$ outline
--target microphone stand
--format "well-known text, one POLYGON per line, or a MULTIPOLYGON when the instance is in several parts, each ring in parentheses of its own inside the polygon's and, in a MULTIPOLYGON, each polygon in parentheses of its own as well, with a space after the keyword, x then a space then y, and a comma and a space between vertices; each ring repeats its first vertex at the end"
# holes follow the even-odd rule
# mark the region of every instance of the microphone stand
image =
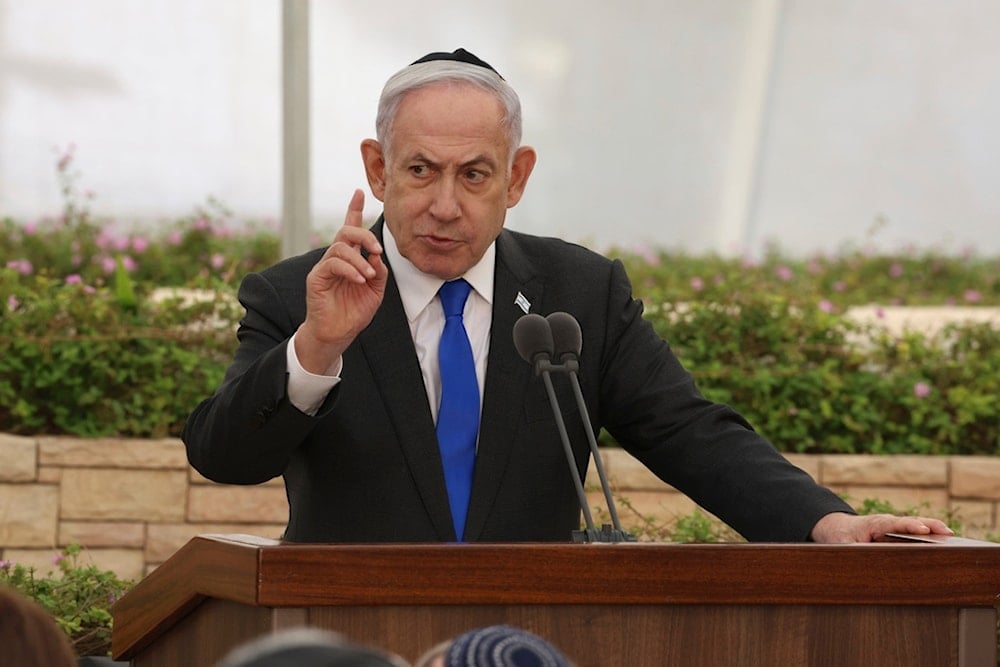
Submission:
POLYGON ((539 358, 535 360, 537 374, 541 375, 551 404, 556 423, 574 482, 584 517, 585 529, 572 531, 572 542, 577 543, 604 543, 635 542, 637 538, 622 529, 610 489, 584 400, 577 375, 579 365, 577 359, 569 359, 557 365, 545 358, 539 358), (551 377, 551 373, 565 373, 569 375, 578 407, 582 417, 589 444, 613 524, 603 524, 600 530, 595 527, 560 408, 555 393, 551 377))

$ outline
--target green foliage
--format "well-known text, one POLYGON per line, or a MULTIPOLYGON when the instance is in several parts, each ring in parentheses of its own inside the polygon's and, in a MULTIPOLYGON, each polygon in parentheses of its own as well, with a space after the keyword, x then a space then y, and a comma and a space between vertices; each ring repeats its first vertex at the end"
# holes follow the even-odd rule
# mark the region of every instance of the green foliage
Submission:
POLYGON ((70 285, 39 277, 27 284, 10 270, 0 268, 0 345, 6 352, 0 356, 0 431, 29 434, 67 433, 83 436, 130 435, 160 437, 179 434, 189 411, 218 386, 235 347, 234 324, 239 312, 227 299, 186 304, 176 300, 157 302, 135 291, 126 302, 109 288, 91 288, 77 284, 70 285))
POLYGON ((638 292, 652 301, 731 301, 753 293, 793 296, 804 303, 826 304, 837 312, 854 305, 1000 305, 1000 257, 980 257, 970 251, 958 256, 931 250, 922 251, 910 250, 889 254, 846 248, 836 254, 803 258, 789 256, 772 247, 761 259, 724 257, 711 253, 697 256, 655 249, 640 252, 616 250, 609 254, 621 258, 638 292))
POLYGON ((54 617, 58 625, 65 631, 78 655, 109 655, 112 623, 111 605, 132 586, 132 582, 119 579, 113 572, 101 570, 94 565, 82 563, 81 547, 75 544, 67 547, 52 560, 57 569, 41 577, 35 568, 0 560, 0 584, 9 586, 37 602, 54 617))
POLYGON ((910 331, 899 339, 872 325, 861 325, 839 313, 831 312, 787 295, 746 290, 725 301, 653 302, 647 307, 647 317, 694 376, 706 397, 732 405, 782 451, 810 453, 937 454, 1000 454, 1000 330, 988 324, 951 325, 933 335, 910 331))
MULTIPOLYGON (((995 325, 954 325, 933 336, 910 331, 900 339, 844 316, 848 306, 883 304, 1000 304, 1000 259, 909 251, 887 256, 849 247, 834 255, 795 260, 772 248, 759 260, 655 251, 619 253, 654 326, 670 344, 708 397, 732 405, 783 452, 842 453, 1000 454, 1000 332, 995 325)), ((239 310, 230 305, 235 286, 245 274, 277 261, 279 241, 275 232, 252 224, 234 225, 230 211, 213 200, 182 219, 161 225, 156 234, 121 231, 121 225, 96 221, 89 211, 90 196, 80 194, 70 151, 57 168, 65 203, 61 216, 30 224, 0 221, 0 316, 0 432, 138 436, 178 434, 191 407, 214 390, 230 360, 239 310), (170 286, 201 288, 217 298, 201 303, 157 302, 150 298, 155 289, 170 286)), ((615 444, 603 432, 601 444, 615 444)))

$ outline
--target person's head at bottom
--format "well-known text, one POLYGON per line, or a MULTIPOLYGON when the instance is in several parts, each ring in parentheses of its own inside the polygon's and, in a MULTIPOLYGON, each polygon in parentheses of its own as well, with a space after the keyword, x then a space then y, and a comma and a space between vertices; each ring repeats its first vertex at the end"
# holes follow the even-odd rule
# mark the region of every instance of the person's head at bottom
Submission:
POLYGON ((398 657, 382 651, 352 644, 338 634, 313 628, 297 628, 258 638, 234 649, 215 667, 407 667, 407 663, 398 657))
POLYGON ((77 661, 67 635, 60 629, 55 620, 42 606, 16 590, 0 584, 0 663, 28 667, 74 667, 77 661))
POLYGON ((528 631, 506 625, 495 625, 469 631, 437 646, 426 654, 416 663, 416 667, 572 667, 572 662, 558 649, 548 641, 528 631))

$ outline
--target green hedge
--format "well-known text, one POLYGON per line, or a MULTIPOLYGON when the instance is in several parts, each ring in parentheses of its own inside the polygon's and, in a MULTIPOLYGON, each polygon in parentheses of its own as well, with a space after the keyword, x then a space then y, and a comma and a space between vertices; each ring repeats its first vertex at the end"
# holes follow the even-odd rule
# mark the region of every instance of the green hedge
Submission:
MULTIPOLYGON (((783 451, 960 454, 996 454, 1000 446, 1000 330, 986 325, 951 326, 933 337, 909 331, 900 341, 843 316, 849 306, 907 304, 1000 305, 1000 259, 910 252, 889 255, 848 249, 831 256, 793 259, 773 250, 757 261, 659 251, 610 251, 623 259, 651 322, 695 375, 706 396, 733 405, 783 451)), ((154 436, 178 435, 191 408, 218 386, 235 346, 234 329, 241 313, 231 305, 238 279, 279 259, 277 234, 255 225, 235 225, 220 206, 199 209, 187 218, 164 225, 159 233, 115 231, 93 221, 83 206, 68 204, 61 217, 27 226, 8 219, 0 222, 0 249, 8 259, 0 272, 0 430, 26 434, 154 436), (150 293, 165 285, 200 287, 219 297, 203 303, 155 302, 150 293)))
POLYGON ((949 325, 933 336, 910 332, 898 339, 873 326, 862 326, 843 316, 814 307, 798 306, 784 298, 760 294, 729 303, 662 304, 649 310, 648 317, 697 379, 705 396, 734 406, 783 451, 812 453, 937 454, 1000 454, 1000 330, 985 324, 949 325))
POLYGON ((157 305, 140 293, 134 303, 109 288, 89 289, 81 285, 68 285, 41 278, 23 285, 9 269, 0 271, 0 306, 5 310, 0 325, 0 431, 24 434, 70 434, 82 436, 111 436, 163 437, 179 435, 189 411, 219 384, 235 347, 236 309, 226 300, 187 305, 172 300, 157 305))

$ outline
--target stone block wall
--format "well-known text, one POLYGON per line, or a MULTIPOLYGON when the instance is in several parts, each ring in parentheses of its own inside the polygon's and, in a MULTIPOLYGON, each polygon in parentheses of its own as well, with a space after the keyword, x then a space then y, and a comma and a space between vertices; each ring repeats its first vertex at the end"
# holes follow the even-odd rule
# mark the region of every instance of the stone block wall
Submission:
MULTIPOLYGON (((61 546, 80 543, 94 562, 127 578, 139 578, 165 560, 191 538, 199 533, 241 533, 279 538, 286 520, 288 508, 281 479, 250 487, 218 485, 207 480, 188 466, 183 446, 178 440, 83 439, 54 437, 23 437, 0 433, 0 559, 34 565, 43 573, 52 569, 52 558, 61 546)), ((980 538, 1000 532, 1000 458, 836 455, 789 456, 794 463, 856 505, 868 498, 887 501, 900 508, 925 506, 932 516, 949 511, 962 522, 967 536, 980 538)), ((656 478, 634 459, 620 450, 605 450, 602 457, 616 494, 626 498, 635 510, 665 524, 696 509, 690 500, 656 478)), ((605 505, 592 467, 588 485, 592 507, 605 505)), ((629 514, 622 513, 622 521, 628 526, 629 514)))

